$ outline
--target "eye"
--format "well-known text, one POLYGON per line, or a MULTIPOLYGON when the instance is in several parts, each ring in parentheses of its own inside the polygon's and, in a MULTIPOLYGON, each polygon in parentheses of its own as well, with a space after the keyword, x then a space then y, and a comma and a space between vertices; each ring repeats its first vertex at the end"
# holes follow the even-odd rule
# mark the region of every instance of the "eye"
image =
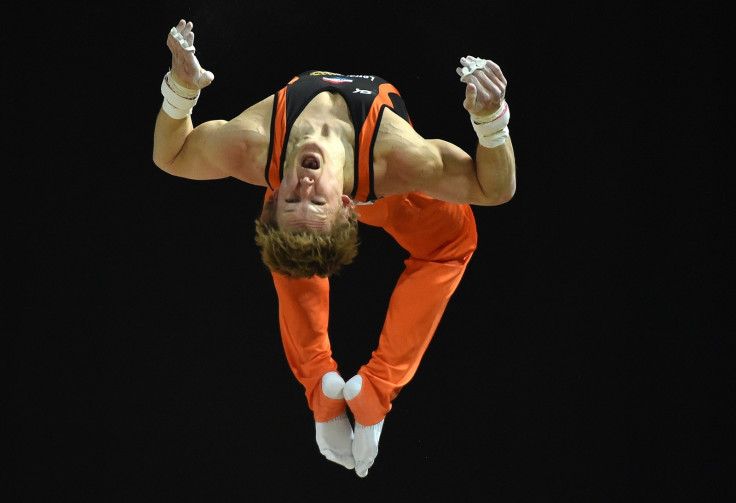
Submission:
POLYGON ((320 206, 322 206, 326 204, 324 201, 312 201, 313 204, 320 206))
POLYGON ((293 198, 290 198, 283 200, 287 203, 295 203, 299 202, 299 199, 293 198))

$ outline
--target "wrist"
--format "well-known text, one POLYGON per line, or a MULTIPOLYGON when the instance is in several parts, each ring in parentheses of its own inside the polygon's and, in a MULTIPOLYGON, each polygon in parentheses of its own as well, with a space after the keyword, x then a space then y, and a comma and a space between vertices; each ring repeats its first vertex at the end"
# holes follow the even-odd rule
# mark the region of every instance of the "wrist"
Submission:
POLYGON ((164 98, 162 108, 166 114, 175 119, 183 119, 190 116, 193 108, 197 103, 200 92, 198 89, 190 89, 178 84, 169 70, 164 77, 161 86, 161 92, 164 98))
POLYGON ((504 100, 497 111, 489 115, 479 116, 471 113, 471 123, 478 137, 479 144, 484 147, 489 148, 497 147, 504 144, 508 135, 509 131, 507 126, 510 118, 510 111, 507 103, 504 100))

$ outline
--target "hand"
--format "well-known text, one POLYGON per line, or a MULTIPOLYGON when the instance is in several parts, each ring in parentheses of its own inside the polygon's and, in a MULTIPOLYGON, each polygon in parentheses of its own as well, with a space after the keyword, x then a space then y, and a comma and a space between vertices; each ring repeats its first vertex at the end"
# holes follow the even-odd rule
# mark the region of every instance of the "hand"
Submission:
POLYGON ((171 73, 177 83, 184 87, 191 89, 201 89, 209 85, 214 80, 214 74, 209 71, 205 71, 200 65, 195 55, 193 25, 192 21, 186 22, 182 19, 172 31, 167 35, 167 44, 172 54, 172 60, 171 73), (174 29, 177 31, 185 43, 186 47, 173 34, 174 29))
POLYGON ((480 116, 491 115, 499 109, 505 97, 507 82, 499 66, 494 62, 471 56, 460 58, 461 67, 456 69, 461 81, 466 83, 466 94, 463 104, 464 108, 473 115, 480 116))

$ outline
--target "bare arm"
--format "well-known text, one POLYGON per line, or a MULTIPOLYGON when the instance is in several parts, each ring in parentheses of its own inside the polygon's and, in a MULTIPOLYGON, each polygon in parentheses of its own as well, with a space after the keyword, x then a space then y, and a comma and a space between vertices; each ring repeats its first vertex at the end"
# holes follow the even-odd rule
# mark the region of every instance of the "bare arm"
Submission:
POLYGON ((500 205, 510 201, 515 192, 516 186, 514 150, 509 136, 503 145, 493 148, 488 148, 478 145, 476 152, 475 160, 458 147, 442 140, 427 140, 438 150, 441 160, 441 169, 433 184, 426 186, 420 190, 430 196, 452 202, 486 206, 500 205))
POLYGON ((214 75, 201 67, 194 53, 193 23, 181 20, 175 28, 178 33, 168 33, 167 44, 172 54, 171 70, 163 84, 175 92, 173 108, 162 107, 157 117, 154 131, 153 162, 162 170, 176 176, 200 180, 224 178, 230 176, 258 185, 265 185, 262 168, 265 163, 265 152, 269 141, 262 123, 269 119, 264 115, 269 108, 262 101, 231 121, 219 120, 204 122, 195 128, 189 114, 181 118, 174 118, 185 113, 177 108, 180 95, 184 95, 195 104, 200 90, 212 83, 214 75))
POLYGON ((408 125, 399 121, 397 116, 391 113, 386 114, 387 126, 382 133, 386 163, 386 179, 382 195, 418 190, 432 197, 450 202, 489 206, 506 203, 513 197, 516 187, 514 150, 506 126, 508 119, 508 110, 505 102, 506 80, 499 67, 494 62, 461 57, 462 68, 471 67, 464 73, 460 67, 457 72, 466 86, 466 94, 463 105, 473 118, 491 123, 479 127, 491 132, 491 142, 484 138, 484 143, 494 146, 488 147, 478 144, 475 159, 456 145, 440 139, 424 139, 408 125), (476 61, 486 63, 474 65, 476 61), (491 120, 498 115, 498 121, 491 120))
POLYGON ((479 138, 475 161, 477 178, 485 201, 492 205, 505 203, 513 197, 516 188, 515 157, 507 126, 510 115, 508 105, 505 101, 507 81, 500 67, 494 62, 468 56, 460 59, 462 67, 456 69, 461 81, 466 83, 466 96, 462 106, 470 113, 473 126, 479 138))

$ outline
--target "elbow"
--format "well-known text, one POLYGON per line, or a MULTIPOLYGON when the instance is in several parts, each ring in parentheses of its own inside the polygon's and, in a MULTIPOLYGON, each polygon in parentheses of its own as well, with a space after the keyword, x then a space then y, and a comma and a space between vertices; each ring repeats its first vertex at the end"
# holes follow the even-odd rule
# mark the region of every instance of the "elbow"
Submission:
POLYGON ((161 155, 159 155, 154 151, 152 158, 153 163, 160 169, 165 172, 171 174, 172 172, 171 167, 171 163, 166 161, 161 155))
POLYGON ((159 158, 156 154, 155 151, 152 156, 152 160, 154 165, 156 165, 158 168, 163 169, 159 158))
POLYGON ((486 194, 480 204, 484 206, 498 206, 509 202, 514 197, 516 190, 516 186, 515 182, 513 182, 491 193, 486 194))
POLYGON ((510 191, 498 195, 488 202, 487 206, 499 206, 508 203, 513 197, 515 191, 510 191))
POLYGON ((508 186, 504 192, 500 195, 498 204, 504 204, 509 202, 514 197, 516 190, 516 183, 514 182, 508 186))

